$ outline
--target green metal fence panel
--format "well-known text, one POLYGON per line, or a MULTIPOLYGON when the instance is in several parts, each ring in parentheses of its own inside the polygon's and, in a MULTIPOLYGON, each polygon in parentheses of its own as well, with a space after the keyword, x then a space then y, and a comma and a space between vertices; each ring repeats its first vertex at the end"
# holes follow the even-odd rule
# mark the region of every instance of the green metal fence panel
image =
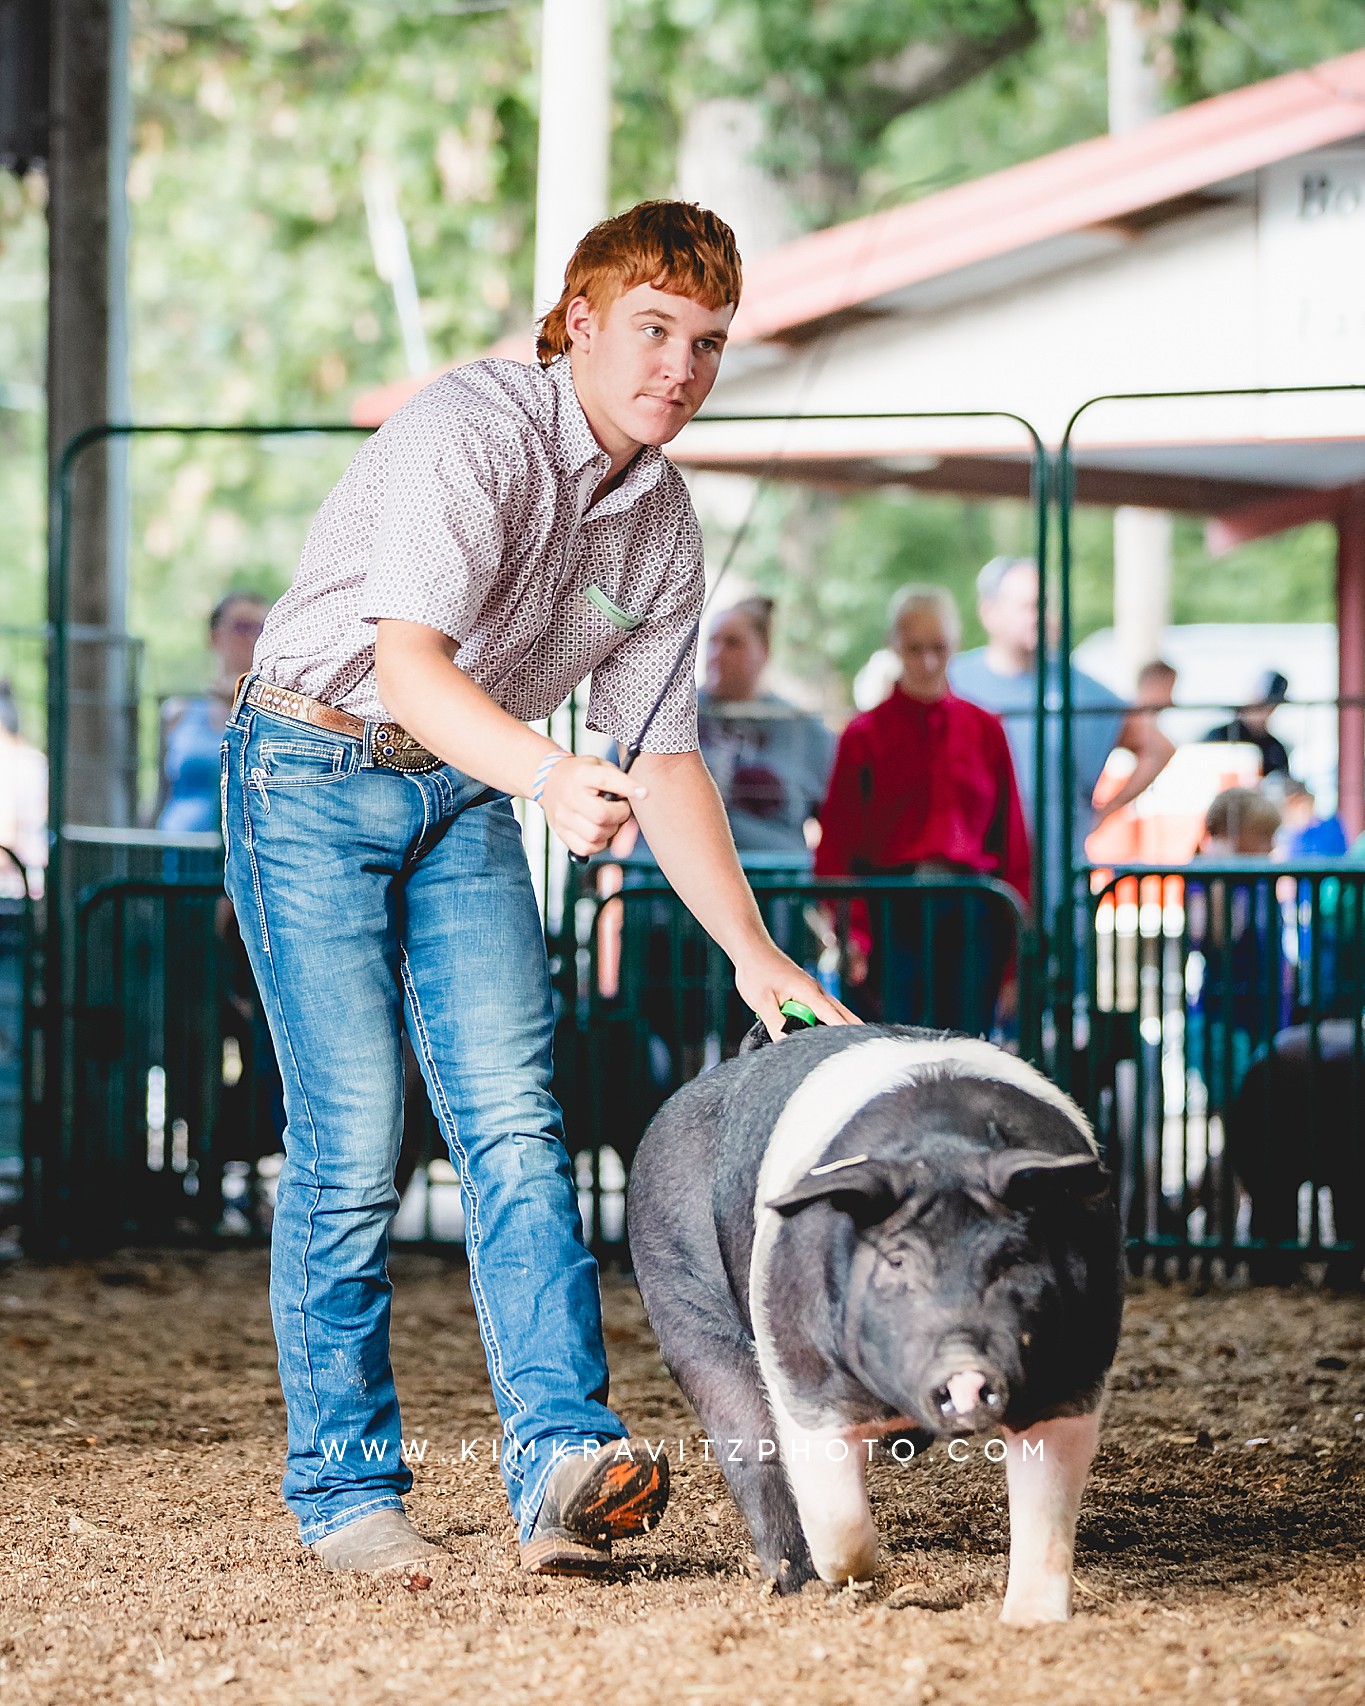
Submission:
MULTIPOLYGON (((620 1236, 612 1179, 624 1179, 644 1129, 668 1095, 689 1079, 734 1054, 754 1019, 734 990, 732 966, 664 881, 645 869, 626 887, 608 894, 586 893, 579 921, 575 1023, 560 1029, 571 1058, 559 1057, 556 1084, 565 1105, 566 1126, 596 1218, 586 1226, 594 1248, 608 1252, 620 1236)), ((840 881, 748 871, 765 923, 780 946, 844 999, 882 1022, 946 1028, 980 1017, 963 1028, 989 1032, 998 1015, 1002 1037, 1032 1026, 1037 1007, 1036 954, 1031 921, 1014 891, 993 879, 949 876, 860 878, 840 881), (865 978, 850 986, 852 950, 861 940, 870 944, 865 978)))
MULTIPOLYGON (((1248 1264, 1254 1278, 1285 1279, 1315 1261, 1346 1282, 1359 1275, 1365 1236, 1365 866, 1226 861, 1173 870, 1131 866, 1085 878, 1087 1015, 1071 1076, 1116 1176, 1133 1267, 1248 1264)), ((96 885, 82 895, 76 918, 76 1113, 61 1160, 62 1211, 77 1246, 266 1235, 278 1112, 262 1105, 251 1027, 233 1021, 223 896, 217 885, 130 879, 96 885)), ((555 1070, 588 1238, 604 1260, 622 1256, 625 1175, 647 1121, 677 1085, 735 1052, 752 1019, 734 992, 730 964, 661 880, 607 894, 583 893, 574 912, 573 984, 561 987, 555 1070)), ((754 890, 773 936, 836 991, 890 1022, 942 1025, 942 1002, 997 985, 1013 962, 1021 1019, 1039 997, 1030 921, 1011 892, 989 881, 878 878, 839 883, 754 874, 754 890), (884 949, 902 932, 938 956, 952 930, 957 983, 906 976, 884 949), (850 946, 862 930, 872 939, 868 979, 849 990, 850 946)), ((456 1177, 415 1080, 403 1183, 421 1177, 402 1235, 437 1244, 460 1238, 456 1177)), ((996 1037, 1012 1047, 1009 1001, 996 1010, 996 1037)))
MULTIPOLYGON (((257 1016, 243 1024, 230 911, 218 883, 135 878, 97 882, 81 894, 74 913, 73 1114, 51 1166, 51 1206, 75 1249, 93 1250, 121 1243, 208 1242, 266 1237, 278 1160, 280 1108, 268 1078, 273 1062, 257 1016)), ((734 992, 730 963, 666 886, 657 882, 575 908, 574 990, 559 993, 555 1087, 564 1107, 585 1227, 599 1256, 616 1260, 623 1249, 625 1173, 648 1119, 674 1087, 734 1051, 753 1019, 734 992), (606 949, 617 913, 616 951, 606 949)), ((998 971, 1017 964, 1025 1005, 1034 1000, 1027 920, 1010 890, 989 881, 878 879, 842 884, 758 877, 754 885, 769 929, 794 955, 828 977, 861 907, 873 938, 872 975, 860 996, 894 1021, 940 1023, 936 1005, 953 989, 900 978, 875 947, 899 927, 930 940, 921 920, 934 912, 940 930, 960 916, 969 973, 991 930, 998 971)), ((409 1072, 397 1236, 433 1245, 460 1241, 464 1223, 454 1200, 459 1182, 415 1071, 409 1072)))
POLYGON ((96 885, 82 895, 76 908, 73 1027, 75 1063, 74 1112, 60 1155, 66 1223, 74 1246, 88 1249, 126 1242, 198 1241, 214 1230, 219 1208, 212 1158, 223 1068, 220 944, 214 918, 223 898, 218 885, 129 880, 96 885))
POLYGON ((1333 1278, 1354 1284, 1365 1261, 1365 868, 1324 861, 1286 865, 1254 860, 1209 861, 1169 870, 1139 865, 1096 874, 1087 902, 1091 1031, 1077 1057, 1074 1090, 1094 1119, 1119 1176, 1122 1213, 1135 1267, 1171 1258, 1180 1273, 1215 1259, 1228 1271, 1245 1261, 1254 1278, 1288 1279, 1306 1262, 1325 1262, 1333 1278))
MULTIPOLYGON (((1098 394, 1082 402, 1069 417, 1056 453, 1052 484, 1056 502, 1059 563, 1058 655, 1070 659, 1073 639, 1072 598, 1078 429, 1091 413, 1102 406, 1153 403, 1177 404, 1238 399, 1331 399, 1365 394, 1365 384, 1258 386, 1098 394)), ((1056 928, 1045 919, 1044 934, 1052 949, 1047 1002, 1056 1049, 1046 1051, 1048 1069, 1068 1088, 1076 1054, 1068 1042, 1076 1023, 1076 957, 1080 932, 1060 920, 1056 928)), ((1040 762, 1044 751, 1042 717, 1058 720, 1061 770, 1061 846, 1071 852, 1072 865, 1065 888, 1073 897, 1072 920, 1080 921, 1084 909, 1076 897, 1076 882, 1083 879, 1086 861, 1075 853, 1073 744, 1074 712, 1070 670, 1060 670, 1059 703, 1045 708, 1041 672, 1039 697, 1040 729, 1038 750, 1040 762)), ((1046 625, 1040 607, 1040 660, 1046 653, 1046 625)), ((1038 837, 1041 846, 1043 827, 1040 818, 1038 837)))
MULTIPOLYGON (((243 428, 191 423, 145 427, 106 423, 77 434, 64 448, 50 492, 46 685, 50 796, 49 897, 42 928, 42 1051, 46 1065, 24 1127, 31 1182, 26 1194, 26 1248, 36 1255, 74 1254, 79 1237, 94 1236, 94 1223, 76 1213, 85 1187, 72 1171, 78 1110, 91 1089, 78 1081, 84 1070, 78 1050, 84 1017, 75 981, 81 944, 77 938, 76 915, 81 897, 92 885, 123 878, 170 883, 220 883, 222 858, 211 837, 171 839, 143 831, 74 830, 66 821, 71 767, 69 720, 73 705, 72 647, 86 640, 125 652, 135 673, 138 642, 134 637, 83 632, 70 621, 69 550, 73 484, 81 454, 102 441, 205 437, 278 441, 364 436, 352 423, 268 424, 243 428)), ((135 764, 139 743, 134 728, 125 744, 135 764)), ((129 689, 130 716, 137 717, 137 691, 129 689)))
MULTIPOLYGON (((223 1060, 252 1077, 250 1037, 234 1034, 228 1010, 214 1012, 214 980, 205 969, 218 951, 204 934, 208 890, 218 882, 217 851, 132 833, 75 831, 64 821, 69 772, 68 713, 71 695, 68 553, 73 476, 81 454, 106 439, 209 436, 249 439, 361 434, 348 423, 241 427, 190 424, 146 427, 110 423, 83 431, 65 447, 52 489, 48 563, 47 698, 52 801, 50 891, 58 898, 42 919, 43 972, 28 1009, 42 1019, 39 1038, 47 1069, 35 1076, 23 1135, 29 1175, 27 1249, 42 1254, 74 1253, 82 1239, 103 1237, 93 1182, 105 1164, 95 1146, 107 1141, 109 1156, 132 1171, 136 1185, 109 1198, 129 1235, 140 1226, 207 1235, 215 1200, 206 1181, 217 1160, 194 1148, 214 1124, 209 1105, 222 1091, 223 1060), (186 1167, 167 1168, 148 1165, 146 1094, 155 1106, 162 1089, 185 1100, 171 1116, 191 1134, 186 1167), (201 1016, 197 1029, 179 1017, 194 1012, 201 1016)), ((1040 560, 1047 554, 1048 462, 1040 438, 1028 422, 1006 412, 974 411, 802 416, 811 420, 993 420, 1011 423, 1028 466, 1040 560)), ((622 1023, 615 1014, 600 1037, 584 1029, 571 995, 558 1026, 558 1054, 570 1101, 603 1070, 613 1072, 622 1023)), ((405 1166, 416 1166, 448 1197, 452 1181, 433 1123, 425 1111, 404 1140, 405 1166)), ((559 986, 572 985, 588 948, 563 924, 549 944, 559 986)), ((616 1131, 609 1097, 586 1091, 596 1119, 616 1131)), ((585 1203, 601 1185, 596 1159, 580 1178, 585 1203)), ((708 1003, 717 1001, 718 963, 708 957, 708 1003)), ((1034 998, 1025 1003, 1024 1025, 1036 1029, 1041 1009, 1034 998)), ((423 1200, 423 1230, 433 1232, 431 1191, 423 1200)), ((681 970, 693 951, 680 940, 672 961, 681 970)), ((785 416, 755 415, 728 419, 786 424, 785 416)), ((988 925, 979 919, 966 928, 972 940, 988 925)))
POLYGON ((0 1250, 13 1252, 22 1244, 24 1212, 29 1193, 24 1148, 25 1118, 33 1096, 33 1014, 36 930, 35 907, 29 876, 17 853, 0 845, 0 1250))
MULTIPOLYGON (((120 1243, 257 1243, 268 1239, 282 1148, 283 1104, 274 1056, 230 906, 216 880, 147 877, 108 880, 90 885, 77 899, 70 934, 73 950, 72 1047, 76 1064, 72 1117, 49 1161, 53 1189, 50 1207, 72 1249, 94 1250, 120 1243)), ((405 1049, 407 1103, 398 1177, 400 1195, 416 1180, 418 1187, 394 1234, 405 1241, 436 1245, 459 1241, 464 1231, 454 1173, 410 1051, 405 1049)))
MULTIPOLYGON (((1365 1079, 1362 1075, 1362 870, 1338 861, 1283 865, 1252 861, 1198 861, 1178 870, 1135 866, 1095 874, 1083 857, 1074 856, 1067 878, 1071 914, 1050 933, 1053 955, 1045 981, 1045 1065, 1082 1102, 1121 1161, 1124 1217, 1134 1265, 1179 1273, 1245 1264, 1253 1278, 1281 1280, 1300 1273, 1304 1262, 1323 1262, 1330 1277, 1354 1285, 1361 1281, 1365 1234, 1360 1217, 1365 1160, 1365 1079)), ((1365 385, 1343 385, 1107 394, 1089 399, 1074 411, 1061 438, 1054 477, 1059 551, 1059 653, 1072 652, 1072 584, 1078 428, 1099 405, 1298 398, 1308 401, 1365 393, 1365 385)), ((1060 703, 1046 712, 1058 721, 1062 753, 1063 847, 1072 848, 1072 708, 1069 672, 1062 670, 1060 703)))

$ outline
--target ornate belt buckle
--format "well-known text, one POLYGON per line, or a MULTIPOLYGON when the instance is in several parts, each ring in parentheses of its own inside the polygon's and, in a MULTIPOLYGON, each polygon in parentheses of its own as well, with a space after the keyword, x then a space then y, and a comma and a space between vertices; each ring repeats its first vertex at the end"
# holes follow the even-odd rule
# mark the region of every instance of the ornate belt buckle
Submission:
POLYGON ((410 774, 428 773, 441 767, 442 761, 417 742, 406 730, 395 724, 380 723, 372 725, 370 743, 372 760, 376 766, 410 774))

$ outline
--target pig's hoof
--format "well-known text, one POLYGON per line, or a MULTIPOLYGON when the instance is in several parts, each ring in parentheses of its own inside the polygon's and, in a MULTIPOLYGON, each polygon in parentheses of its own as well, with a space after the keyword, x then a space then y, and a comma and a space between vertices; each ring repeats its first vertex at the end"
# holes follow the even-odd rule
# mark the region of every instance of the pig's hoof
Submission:
POLYGON ((1000 1618, 1001 1622, 1012 1627, 1027 1628, 1069 1621, 1071 1616, 1069 1585, 1064 1593, 1039 1592, 1011 1599, 1007 1596, 1000 1618))
POLYGON ((869 1545, 838 1556, 817 1556, 814 1560, 817 1573, 829 1585, 836 1590, 842 1590, 854 1583, 862 1585, 870 1582, 875 1575, 877 1566, 877 1547, 874 1539, 869 1545))

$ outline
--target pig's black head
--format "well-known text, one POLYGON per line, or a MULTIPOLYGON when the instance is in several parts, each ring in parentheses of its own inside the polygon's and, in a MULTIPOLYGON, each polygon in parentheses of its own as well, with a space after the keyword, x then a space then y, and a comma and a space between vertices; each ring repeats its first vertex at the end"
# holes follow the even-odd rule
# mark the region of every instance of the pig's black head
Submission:
POLYGON ((789 1217, 811 1213, 838 1216, 835 1235, 847 1258, 841 1360, 850 1375, 888 1406, 939 1433, 968 1434, 1003 1423, 1019 1429, 1096 1387, 1112 1357, 1118 1306, 1106 1307, 1117 1284, 1115 1228, 1106 1172, 1094 1156, 962 1142, 938 1145, 932 1158, 867 1157, 816 1169, 768 1206, 789 1217))

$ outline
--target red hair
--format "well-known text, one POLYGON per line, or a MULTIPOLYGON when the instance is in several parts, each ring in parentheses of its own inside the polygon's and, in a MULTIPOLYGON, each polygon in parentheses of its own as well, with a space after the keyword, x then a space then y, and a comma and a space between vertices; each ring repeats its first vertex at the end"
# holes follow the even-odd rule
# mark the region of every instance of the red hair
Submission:
POLYGON ((565 318, 571 301, 582 295, 596 315, 601 315, 619 295, 644 282, 715 308, 738 303, 742 286, 741 264, 732 230, 713 213, 691 202, 646 201, 593 227, 579 242, 566 268, 563 291, 557 304, 545 316, 538 329, 537 358, 545 366, 571 348, 565 318))

